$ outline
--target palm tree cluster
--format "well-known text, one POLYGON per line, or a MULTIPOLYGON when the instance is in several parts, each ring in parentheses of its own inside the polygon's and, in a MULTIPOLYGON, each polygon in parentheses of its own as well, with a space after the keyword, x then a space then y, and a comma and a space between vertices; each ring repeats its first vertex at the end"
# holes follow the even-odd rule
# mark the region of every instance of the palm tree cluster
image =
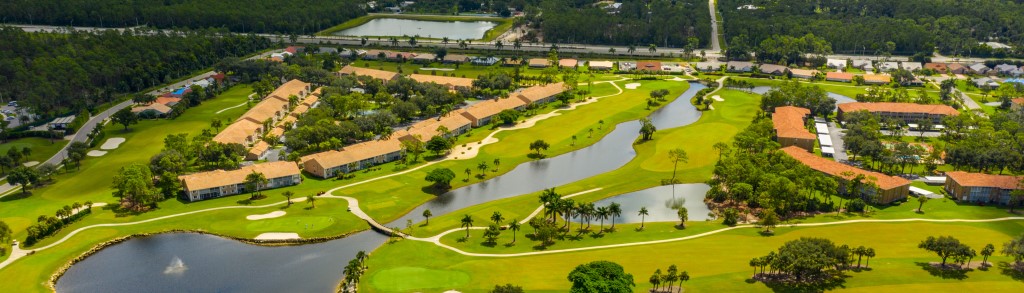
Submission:
POLYGON ((545 207, 544 215, 546 220, 552 223, 558 222, 558 216, 562 216, 565 223, 561 230, 567 234, 571 229, 571 219, 575 217, 580 219, 580 226, 578 230, 580 234, 590 231, 592 221, 600 221, 600 226, 599 233, 604 233, 604 220, 611 219, 611 227, 607 231, 614 231, 615 219, 621 216, 622 212, 621 207, 618 203, 612 203, 607 206, 597 206, 593 203, 576 202, 572 199, 563 198, 552 188, 544 191, 540 196, 540 202, 545 207))
POLYGON ((682 292, 682 283, 689 280, 690 277, 687 271, 679 272, 676 265, 672 264, 663 274, 661 269, 657 269, 649 279, 649 281, 654 287, 650 292, 682 292), (676 282, 680 284, 676 287, 672 286, 676 282), (665 287, 661 287, 661 285, 665 285, 665 287))
POLYGON ((37 223, 32 225, 27 228, 28 235, 25 242, 26 245, 31 245, 60 231, 63 227, 76 221, 91 212, 92 202, 87 201, 83 204, 76 202, 71 205, 66 205, 56 211, 54 217, 44 215, 40 215, 37 219, 37 223))
POLYGON ((355 258, 350 261, 344 270, 344 279, 340 286, 342 287, 340 292, 359 292, 357 287, 360 279, 368 268, 366 262, 369 256, 365 251, 358 251, 355 258))
POLYGON ((831 240, 822 238, 811 238, 803 237, 799 239, 787 242, 776 251, 772 251, 768 255, 751 259, 749 265, 755 269, 755 277, 763 280, 770 279, 782 282, 816 282, 829 279, 832 275, 851 268, 854 257, 857 257, 858 268, 863 257, 867 257, 869 262, 874 255, 874 249, 861 246, 853 249, 847 245, 835 245, 831 240))

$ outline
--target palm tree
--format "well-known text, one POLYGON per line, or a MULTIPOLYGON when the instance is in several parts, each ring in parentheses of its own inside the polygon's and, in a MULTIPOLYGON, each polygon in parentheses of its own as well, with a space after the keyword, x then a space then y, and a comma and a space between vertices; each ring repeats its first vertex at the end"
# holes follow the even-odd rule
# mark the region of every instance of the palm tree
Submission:
POLYGON ((501 40, 497 40, 494 45, 500 52, 502 49, 504 44, 503 43, 501 40))
POLYGON ((627 52, 632 56, 635 52, 636 51, 636 47, 633 45, 629 45, 627 48, 627 52))
POLYGON ((249 189, 252 193, 250 198, 255 199, 260 192, 261 187, 267 185, 269 181, 263 173, 253 171, 253 172, 247 175, 244 180, 244 183, 247 189, 249 189))
POLYGON ((576 142, 577 138, 577 136, 576 135, 572 135, 571 140, 571 146, 574 146, 576 142))
MULTIPOLYGON (((467 177, 470 177, 472 174, 472 172, 470 168, 467 168, 463 171, 466 173, 467 177)), ((469 179, 467 178, 466 180, 468 181, 469 179)))
POLYGON ((516 243, 516 232, 520 230, 520 224, 518 220, 514 219, 509 223, 508 227, 513 233, 513 239, 512 243, 516 243))
POLYGON ((443 37, 441 43, 445 45, 445 47, 446 47, 450 40, 448 37, 443 37))
POLYGON ((609 218, 610 214, 610 209, 606 206, 601 206, 603 207, 598 207, 596 211, 598 219, 600 219, 600 231, 604 232, 603 225, 603 221, 608 218, 609 218))
POLYGON ((470 215, 466 214, 461 220, 461 226, 465 228, 466 228, 466 236, 464 237, 468 238, 470 236, 469 233, 469 229, 473 224, 474 221, 470 215))
POLYGON ((477 169, 480 170, 480 176, 484 176, 488 167, 488 166, 487 162, 483 161, 482 161, 477 165, 477 169))
POLYGON ((496 211, 495 211, 490 218, 496 225, 500 225, 500 222, 504 220, 505 219, 500 212, 496 211))
POLYGON ((521 41, 519 39, 515 39, 513 43, 513 48, 518 51, 519 50, 521 49, 522 45, 521 41))
POLYGON ((642 230, 644 228, 645 216, 649 215, 649 213, 645 206, 640 208, 638 215, 640 215, 642 218, 641 226, 640 229, 642 230))
POLYGON ((657 51, 657 46, 654 44, 649 44, 648 49, 651 53, 653 53, 657 51))
POLYGON ((608 51, 610 54, 614 55, 616 53, 616 49, 614 47, 610 47, 608 51))
POLYGON ((289 206, 292 204, 291 199, 294 194, 294 192, 290 191, 286 191, 281 194, 287 198, 287 205, 289 206))
POLYGON ((307 197, 307 200, 310 204, 312 208, 315 208, 315 205, 316 197, 312 195, 311 195, 307 197))
POLYGON ((609 206, 609 212, 611 217, 612 223, 610 230, 613 231, 615 230, 615 219, 620 216, 622 212, 620 204, 616 203, 617 202, 612 202, 609 206))
POLYGON ((429 219, 432 215, 431 211, 429 209, 425 209, 422 214, 422 215, 426 220, 426 225, 429 225, 429 219))
POLYGON ((499 158, 495 158, 493 161, 493 165, 494 165, 496 169, 498 168, 500 164, 500 160, 499 158))

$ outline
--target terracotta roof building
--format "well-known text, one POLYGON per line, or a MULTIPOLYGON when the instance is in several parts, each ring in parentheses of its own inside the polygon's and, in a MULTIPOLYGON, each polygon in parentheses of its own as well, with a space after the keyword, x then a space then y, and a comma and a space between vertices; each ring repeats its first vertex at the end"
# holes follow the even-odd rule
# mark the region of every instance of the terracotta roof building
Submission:
POLYGON ((792 69, 790 70, 792 77, 797 78, 808 79, 812 79, 819 73, 817 70, 797 69, 792 69))
POLYGON ((878 203, 887 203, 906 198, 909 193, 910 181, 902 178, 865 170, 820 157, 797 146, 791 146, 782 149, 786 154, 812 169, 837 178, 840 182, 840 192, 850 193, 846 190, 850 180, 861 174, 864 179, 857 192, 865 200, 878 203), (871 188, 873 184, 876 188, 871 188))
POLYGON ((275 96, 283 98, 287 102, 288 97, 294 95, 300 99, 304 98, 311 93, 310 84, 301 81, 296 79, 293 79, 281 85, 268 95, 269 98, 275 96))
POLYGON ((262 173, 268 180, 268 184, 260 186, 260 190, 289 186, 299 184, 301 180, 300 171, 294 162, 284 161, 278 161, 245 166, 237 170, 218 170, 179 176, 187 200, 194 201, 209 199, 247 192, 245 184, 245 177, 252 173, 262 173))
POLYGON ((518 98, 513 97, 509 98, 498 98, 496 99, 483 101, 468 107, 459 113, 471 121, 473 127, 480 127, 489 124, 494 116, 505 110, 523 110, 527 104, 526 102, 518 98))
POLYGON ((944 74, 948 72, 948 65, 944 63, 925 63, 923 68, 927 69, 940 73, 944 74))
POLYGON ((304 171, 322 178, 329 178, 342 174, 357 171, 366 168, 400 159, 403 153, 400 141, 396 139, 391 139, 387 140, 374 140, 345 146, 341 151, 334 150, 318 153, 306 156, 301 159, 304 171))
POLYGON ((827 72, 826 75, 826 81, 845 82, 850 82, 853 80, 854 74, 843 72, 827 72))
POLYGON ((258 140, 260 134, 263 130, 263 124, 246 119, 237 121, 229 125, 220 131, 212 140, 224 144, 239 144, 244 146, 248 146, 258 140))
POLYGON ((556 96, 566 91, 565 88, 564 82, 555 83, 544 85, 540 85, 527 88, 511 94, 510 97, 514 98, 518 98, 529 104, 542 104, 550 102, 554 100, 556 96))
POLYGON ((930 119, 936 124, 941 124, 944 116, 959 115, 958 110, 946 105, 927 105, 912 103, 891 103, 887 102, 879 103, 869 103, 855 102, 853 103, 846 103, 838 105, 837 118, 843 120, 844 113, 859 111, 867 111, 878 115, 882 118, 892 118, 901 120, 905 123, 915 123, 922 119, 930 119))
POLYGON ((588 61, 588 66, 590 70, 609 70, 613 69, 613 64, 615 64, 611 61, 588 61))
POLYGON ((958 63, 951 63, 947 65, 950 74, 967 74, 970 69, 962 64, 958 63))
POLYGON ((385 82, 390 81, 398 77, 400 75, 396 72, 387 71, 374 69, 358 67, 347 65, 335 74, 339 76, 344 75, 363 76, 367 76, 385 81, 385 82))
POLYGON ((414 80, 421 83, 434 83, 445 86, 452 90, 460 87, 465 88, 472 88, 474 79, 466 78, 453 77, 441 76, 418 74, 413 74, 408 77, 414 80))
POLYGON ((817 137, 805 128, 806 119, 810 114, 810 110, 805 108, 789 106, 777 107, 772 115, 772 119, 777 140, 782 147, 797 146, 809 152, 814 150, 814 142, 817 137))
POLYGON ((534 68, 545 68, 551 66, 549 60, 541 58, 531 58, 533 59, 529 59, 528 63, 529 65, 527 66, 534 68))
POLYGON ((416 139, 425 142, 436 136, 443 136, 447 138, 460 135, 468 131, 471 127, 472 121, 461 114, 461 110, 456 110, 443 117, 427 119, 414 124, 405 130, 395 132, 392 136, 403 140, 416 139), (448 130, 447 136, 437 130, 442 127, 448 130))
POLYGON ((657 61, 637 61, 635 70, 638 71, 655 72, 662 71, 662 66, 661 62, 657 61))
POLYGON ((560 59, 559 62, 559 67, 562 68, 574 68, 578 65, 579 61, 576 59, 566 58, 564 59, 560 59))
POLYGON ((971 173, 959 171, 946 172, 947 178, 945 185, 945 190, 951 195, 958 200, 978 203, 991 203, 1010 204, 1010 191, 1021 189, 1021 181, 1024 176, 994 175, 979 173, 971 173))
POLYGON ((1020 98, 1016 98, 1011 100, 1011 109, 1013 110, 1017 110, 1024 106, 1024 97, 1020 98))
POLYGON ((262 140, 261 140, 256 143, 249 150, 247 154, 245 159, 251 161, 256 161, 262 159, 266 153, 270 148, 269 144, 262 140))
POLYGON ((883 84, 887 84, 891 82, 891 78, 889 75, 877 74, 866 74, 862 76, 864 80, 864 84, 877 85, 883 84))

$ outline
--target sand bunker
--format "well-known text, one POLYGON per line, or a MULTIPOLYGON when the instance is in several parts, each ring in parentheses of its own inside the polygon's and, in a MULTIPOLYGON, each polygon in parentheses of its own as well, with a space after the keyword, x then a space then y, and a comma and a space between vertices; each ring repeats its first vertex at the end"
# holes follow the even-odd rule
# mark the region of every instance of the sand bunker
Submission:
POLYGON ((627 89, 636 89, 642 84, 638 83, 629 83, 624 85, 624 87, 627 89))
POLYGON ((713 97, 712 95, 712 99, 716 101, 723 101, 725 100, 718 95, 714 95, 713 97))
POLYGON ((266 214, 252 215, 247 216, 246 219, 249 220, 258 220, 274 218, 281 217, 287 214, 283 211, 275 211, 266 214))
POLYGON ((32 167, 37 165, 40 163, 37 161, 31 161, 23 163, 23 166, 28 167, 32 167))
POLYGON ((456 69, 448 68, 421 68, 418 70, 433 71, 453 71, 456 69))
POLYGON ((108 153, 106 151, 92 150, 87 153, 87 156, 95 157, 99 157, 103 156, 108 153))
POLYGON ((100 149, 105 150, 110 150, 117 149, 125 140, 124 138, 116 137, 112 138, 109 138, 109 139, 105 141, 103 145, 101 145, 100 149))
POLYGON ((302 239, 297 233, 262 233, 253 239, 260 240, 277 240, 298 239, 302 239))

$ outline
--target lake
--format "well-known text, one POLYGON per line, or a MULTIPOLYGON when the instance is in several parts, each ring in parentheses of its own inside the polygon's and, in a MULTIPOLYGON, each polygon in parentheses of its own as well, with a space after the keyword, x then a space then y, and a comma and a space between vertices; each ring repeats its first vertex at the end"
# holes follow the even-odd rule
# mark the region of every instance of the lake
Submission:
POLYGON ((333 34, 340 36, 416 36, 427 38, 434 38, 438 39, 446 37, 453 40, 469 40, 482 39, 487 31, 495 27, 499 23, 487 21, 432 21, 390 18, 375 18, 364 24, 355 27, 342 30, 333 34))

